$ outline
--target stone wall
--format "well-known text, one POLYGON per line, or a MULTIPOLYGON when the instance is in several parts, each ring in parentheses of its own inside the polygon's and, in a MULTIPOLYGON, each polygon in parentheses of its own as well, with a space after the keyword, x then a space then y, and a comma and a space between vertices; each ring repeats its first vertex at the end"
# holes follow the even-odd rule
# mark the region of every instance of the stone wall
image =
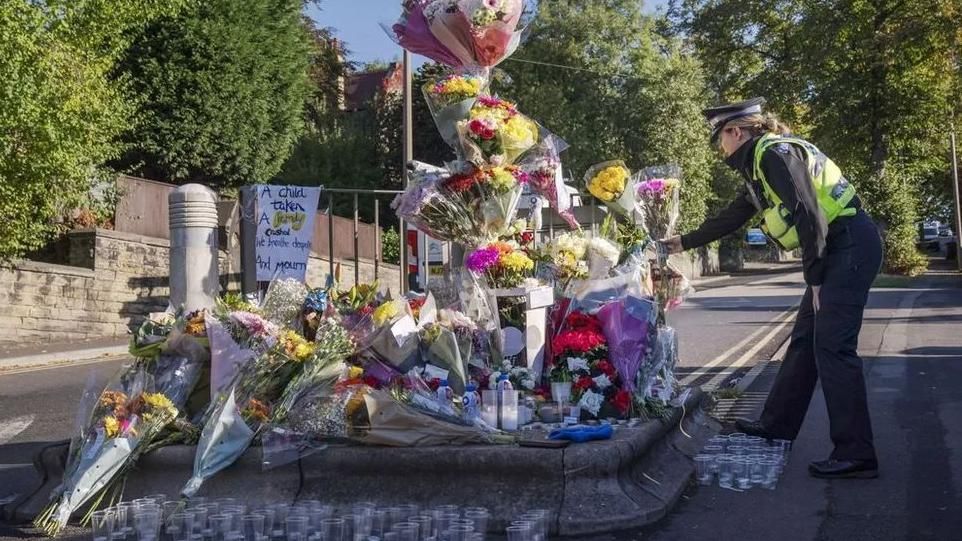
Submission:
MULTIPOLYGON (((0 269, 0 342, 44 342, 106 337, 122 337, 142 322, 149 313, 167 309, 169 293, 169 240, 107 230, 97 229, 73 231, 69 236, 69 266, 23 261, 0 269)), ((221 290, 237 290, 240 286, 235 254, 220 251, 221 290)), ((325 284, 329 267, 326 259, 311 256, 308 268, 308 284, 316 287, 325 284)), ((398 293, 400 280, 398 266, 381 264, 378 269, 382 288, 398 293)), ((348 286, 354 283, 354 261, 341 261, 341 283, 348 286)), ((367 282, 374 280, 374 261, 359 260, 360 281, 367 282)))

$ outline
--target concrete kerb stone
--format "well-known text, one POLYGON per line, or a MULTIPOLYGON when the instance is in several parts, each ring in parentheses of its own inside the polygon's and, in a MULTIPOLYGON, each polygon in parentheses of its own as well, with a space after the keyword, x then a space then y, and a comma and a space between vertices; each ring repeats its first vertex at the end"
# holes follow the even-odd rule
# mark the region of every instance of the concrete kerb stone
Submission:
MULTIPOLYGON (((565 449, 541 449, 511 446, 475 446, 436 448, 394 448, 333 445, 300 461, 263 472, 260 448, 248 450, 237 462, 206 482, 199 495, 211 497, 232 497, 252 502, 314 499, 343 506, 359 501, 373 501, 384 505, 416 502, 424 507, 442 504, 486 506, 492 512, 491 531, 500 531, 526 509, 549 509, 557 518, 550 530, 563 536, 583 536, 644 526, 663 518, 682 495, 693 470, 691 458, 709 436, 717 432, 717 425, 701 410, 706 394, 694 389, 685 402, 684 415, 679 408, 666 420, 648 422, 631 429, 619 429, 612 440, 572 445, 565 449)), ((153 493, 177 494, 192 472, 195 447, 171 445, 143 457, 127 479, 124 499, 134 499, 153 493)), ((17 519, 28 520, 45 505, 50 490, 58 484, 63 466, 55 456, 44 460, 45 486, 16 509, 17 519)))
MULTIPOLYGON (((696 388, 685 400, 685 416, 679 408, 667 420, 651 421, 630 429, 619 429, 611 440, 572 445, 562 450, 504 446, 475 446, 436 448, 392 448, 333 445, 302 460, 264 472, 261 466, 261 448, 250 449, 240 460, 205 483, 199 495, 211 497, 233 497, 252 501, 314 499, 341 506, 360 501, 374 501, 380 504, 418 503, 423 506, 446 504, 485 506, 492 512, 491 529, 499 531, 526 509, 549 509, 557 515, 551 531, 564 536, 582 536, 642 526, 663 518, 683 493, 693 470, 691 458, 717 427, 700 409, 706 395, 696 388)), ((143 457, 128 479, 124 498, 131 499, 154 493, 177 494, 192 471, 195 447, 171 446, 143 457)))

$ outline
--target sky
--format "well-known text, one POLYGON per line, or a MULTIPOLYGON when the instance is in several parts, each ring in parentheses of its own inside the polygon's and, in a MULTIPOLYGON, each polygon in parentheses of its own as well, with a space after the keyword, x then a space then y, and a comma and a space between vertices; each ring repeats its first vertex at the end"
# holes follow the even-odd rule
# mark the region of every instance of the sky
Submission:
MULTIPOLYGON (((312 4, 308 10, 309 15, 321 26, 335 28, 335 36, 345 42, 350 54, 348 59, 361 64, 378 60, 390 61, 400 59, 401 49, 391 40, 380 26, 380 23, 391 24, 396 20, 400 12, 400 0, 322 0, 320 9, 312 4)), ((667 0, 647 0, 645 4, 645 10, 651 12, 664 5, 667 0)), ((423 58, 416 57, 416 65, 423 63, 423 58)))

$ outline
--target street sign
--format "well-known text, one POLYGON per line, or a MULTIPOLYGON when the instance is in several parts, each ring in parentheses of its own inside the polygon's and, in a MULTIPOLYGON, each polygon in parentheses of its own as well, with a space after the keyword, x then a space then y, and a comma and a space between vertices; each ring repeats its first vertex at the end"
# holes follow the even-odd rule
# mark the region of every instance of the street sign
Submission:
POLYGON ((753 246, 763 246, 767 245, 768 241, 767 237, 761 229, 757 228, 752 228, 747 230, 746 237, 746 241, 748 245, 753 246))

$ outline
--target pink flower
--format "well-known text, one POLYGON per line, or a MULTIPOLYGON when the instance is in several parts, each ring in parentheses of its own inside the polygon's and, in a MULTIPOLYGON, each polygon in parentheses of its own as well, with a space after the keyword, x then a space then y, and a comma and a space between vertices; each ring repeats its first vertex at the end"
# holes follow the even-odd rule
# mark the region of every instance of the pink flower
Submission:
POLYGON ((475 119, 470 121, 469 126, 470 131, 482 139, 487 140, 493 139, 495 135, 495 127, 492 121, 488 119, 475 119))

